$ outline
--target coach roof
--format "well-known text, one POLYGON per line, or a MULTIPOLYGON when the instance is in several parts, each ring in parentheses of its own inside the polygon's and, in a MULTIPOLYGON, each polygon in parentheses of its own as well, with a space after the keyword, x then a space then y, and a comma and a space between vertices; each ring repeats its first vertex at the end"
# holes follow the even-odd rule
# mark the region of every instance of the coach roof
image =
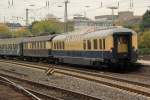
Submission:
POLYGON ((32 37, 26 38, 22 41, 25 42, 29 42, 40 41, 44 41, 53 40, 51 39, 57 35, 49 35, 47 36, 42 36, 32 37))
POLYGON ((0 39, 0 44, 17 44, 22 43, 23 39, 24 38, 8 38, 6 39, 0 39))
POLYGON ((132 30, 127 28, 122 28, 118 27, 120 28, 117 27, 115 28, 114 28, 102 30, 97 31, 86 34, 84 38, 87 39, 85 38, 89 39, 88 38, 100 37, 104 38, 102 37, 106 37, 110 35, 117 34, 124 34, 129 33, 133 34, 136 33, 132 30))

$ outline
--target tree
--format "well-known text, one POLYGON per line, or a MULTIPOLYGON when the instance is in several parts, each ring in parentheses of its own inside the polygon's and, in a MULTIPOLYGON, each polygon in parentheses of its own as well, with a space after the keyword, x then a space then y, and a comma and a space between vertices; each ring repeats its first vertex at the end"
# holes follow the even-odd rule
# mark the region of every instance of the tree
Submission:
POLYGON ((5 38, 10 37, 11 37, 11 35, 8 27, 4 24, 0 24, 0 36, 3 37, 7 37, 5 38))
MULTIPOLYGON (((63 23, 56 20, 45 20, 43 21, 42 21, 34 23, 33 24, 31 28, 31 31, 34 36, 41 35, 42 35, 42 33, 47 33, 48 36, 48 34, 52 34, 57 33, 55 34, 62 33, 64 28, 64 27, 63 23)), ((43 34, 45 35, 47 34, 43 34)))
MULTIPOLYGON (((64 23, 54 19, 47 19, 49 20, 39 21, 33 22, 29 29, 30 29, 30 30, 34 36, 42 35, 57 34, 65 32, 64 31, 65 24, 64 23)), ((74 29, 74 25, 72 21, 68 21, 68 31, 73 31, 74 29)))
POLYGON ((25 37, 32 36, 31 32, 27 29, 26 28, 22 28, 16 31, 17 32, 12 32, 13 37, 25 37))
POLYGON ((140 37, 139 42, 139 46, 142 48, 149 48, 150 50, 150 31, 147 31, 143 33, 140 37))
POLYGON ((142 22, 140 26, 142 31, 147 30, 149 30, 150 28, 150 10, 147 10, 145 14, 143 16, 142 22))
POLYGON ((140 24, 133 24, 131 25, 127 24, 129 25, 124 25, 124 27, 132 29, 138 33, 141 31, 140 28, 140 24))
POLYGON ((139 48, 140 54, 150 54, 150 29, 149 31, 145 31, 145 32, 139 35, 139 48))

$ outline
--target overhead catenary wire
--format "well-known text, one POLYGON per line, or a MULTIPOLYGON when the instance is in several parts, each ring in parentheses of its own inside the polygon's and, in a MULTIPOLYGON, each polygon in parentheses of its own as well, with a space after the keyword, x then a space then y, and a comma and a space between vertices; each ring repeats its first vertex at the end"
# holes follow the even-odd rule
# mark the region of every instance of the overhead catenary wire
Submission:
MULTIPOLYGON (((113 2, 109 3, 109 1, 107 2, 103 0, 100 0, 99 2, 100 3, 96 5, 96 8, 94 4, 94 6, 91 4, 94 3, 95 5, 98 1, 99 0, 94 0, 89 2, 93 2, 89 5, 91 5, 94 7, 91 7, 85 10, 84 8, 84 10, 80 9, 83 11, 79 11, 77 12, 81 14, 82 12, 82 15, 85 11, 91 13, 93 11, 97 10, 101 11, 99 10, 100 8, 104 9, 109 6, 111 5, 115 5, 118 6, 119 4, 120 8, 129 9, 130 9, 129 4, 130 0, 126 1, 127 0, 120 0, 113 2), (128 8, 127 6, 128 3, 128 8), (118 1, 118 5, 117 4, 118 1), (125 7, 122 7, 123 6, 125 7)), ((49 13, 53 13, 56 14, 56 12, 59 12, 59 8, 58 10, 53 10, 56 9, 56 6, 64 4, 61 2, 65 0, 58 1, 54 1, 50 0, 46 0, 43 2, 47 1, 47 5, 50 5, 49 6, 49 8, 51 8, 49 12, 49 13), (48 3, 48 1, 49 1, 49 4, 48 3)), ((35 14, 37 18, 40 16, 42 16, 41 13, 44 15, 44 13, 47 14, 46 10, 48 7, 45 7, 45 3, 43 6, 38 8, 39 7, 30 10, 32 16, 35 16, 35 14)), ((89 4, 89 3, 84 2, 86 3, 84 4, 85 3, 81 3, 78 1, 72 1, 70 4, 70 6, 75 7, 73 6, 77 6, 82 7, 79 5, 84 5, 89 4)), ((144 8, 140 5, 142 7, 137 7, 137 6, 133 0, 131 0, 131 6, 132 8, 134 11, 133 7, 135 7, 135 5, 137 10, 138 9, 145 10, 145 8, 144 8)), ((70 12, 72 13, 68 13, 68 17, 70 18, 71 17, 76 13, 78 13, 76 12, 70 12)), ((39 2, 42 0, 29 0, 32 2, 39 2)), ((13 7, 13 9, 15 9, 19 7, 22 7, 20 6, 15 6, 17 4, 15 3, 16 4, 13 7)), ((27 4, 28 4, 28 0, 24 0, 27 4)), ((10 1, 10 4, 12 4, 12 0, 7 0, 10 1)), ((9 9, 7 8, 9 7, 5 8, 3 9, 9 9)), ((22 15, 23 17, 23 14, 20 14, 20 16, 22 15)), ((2 6, 0 7, 1 9, 2 7, 2 6)), ((13 3, 14 4, 14 1, 13 3)))

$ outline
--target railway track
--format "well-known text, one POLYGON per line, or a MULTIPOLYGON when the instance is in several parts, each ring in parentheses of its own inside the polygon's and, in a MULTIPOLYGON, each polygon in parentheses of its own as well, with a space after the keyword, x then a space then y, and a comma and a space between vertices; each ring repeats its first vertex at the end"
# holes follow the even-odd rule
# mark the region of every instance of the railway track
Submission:
MULTIPOLYGON (((41 98, 43 98, 38 100, 66 100, 64 99, 73 100, 101 100, 98 98, 94 97, 80 93, 74 92, 69 90, 65 90, 65 89, 54 86, 51 86, 39 83, 32 81, 31 81, 27 79, 20 78, 16 76, 15 78, 15 76, 11 76, 3 73, 0 73, 0 75, 16 83, 20 84, 24 87, 25 87, 26 90, 40 97, 41 98)), ((37 100, 39 99, 34 99, 37 100)))
POLYGON ((119 89, 128 91, 134 93, 142 95, 149 97, 150 97, 150 86, 149 84, 145 84, 132 81, 119 78, 114 77, 107 75, 96 73, 84 71, 72 69, 70 68, 65 68, 53 66, 51 68, 45 67, 47 66, 41 67, 42 66, 28 64, 15 62, 11 62, 5 61, 8 63, 14 64, 22 66, 30 67, 39 69, 44 70, 49 74, 49 73, 51 74, 56 73, 60 74, 67 75, 82 79, 86 79, 87 80, 96 82, 102 84, 112 87, 117 88, 119 89))
MULTIPOLYGON (((15 83, 20 83, 21 85, 23 80, 24 82, 26 81, 15 77, 14 77, 2 74, 0 74, 1 75, 0 78, 0 82, 4 84, 12 87, 16 90, 23 93, 24 94, 34 100, 63 100, 63 99, 55 97, 56 96, 49 95, 38 91, 33 89, 34 88, 28 88, 33 86, 30 86, 23 87, 20 85, 15 83), (13 82, 14 80, 16 82, 13 82), (11 81, 12 79, 13 81, 11 81), (21 82, 18 82, 19 81, 21 82)), ((33 83, 31 84, 35 85, 35 83, 33 83)), ((38 85, 40 85, 39 83, 38 85)))
POLYGON ((8 86, 14 88, 12 89, 19 91, 17 92, 21 92, 27 96, 31 97, 33 100, 40 100, 42 99, 37 96, 33 94, 32 93, 29 89, 25 89, 25 88, 11 81, 7 78, 2 76, 0 76, 0 83, 8 86))

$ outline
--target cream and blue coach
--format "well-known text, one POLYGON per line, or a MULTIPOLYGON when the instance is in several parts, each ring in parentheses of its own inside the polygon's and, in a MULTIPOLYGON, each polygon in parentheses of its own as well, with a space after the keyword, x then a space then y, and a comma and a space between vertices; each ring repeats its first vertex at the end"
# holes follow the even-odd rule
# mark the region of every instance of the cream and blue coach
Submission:
POLYGON ((52 55, 57 59, 59 59, 57 61, 65 63, 77 64, 88 65, 96 65, 102 63, 107 63, 130 62, 136 62, 137 58, 137 34, 133 31, 127 28, 115 27, 116 28, 105 29, 97 31, 88 31, 90 30, 77 31, 69 33, 59 35, 55 37, 52 41, 53 46, 52 47, 52 55))

